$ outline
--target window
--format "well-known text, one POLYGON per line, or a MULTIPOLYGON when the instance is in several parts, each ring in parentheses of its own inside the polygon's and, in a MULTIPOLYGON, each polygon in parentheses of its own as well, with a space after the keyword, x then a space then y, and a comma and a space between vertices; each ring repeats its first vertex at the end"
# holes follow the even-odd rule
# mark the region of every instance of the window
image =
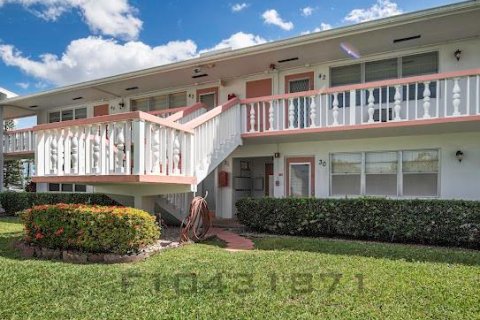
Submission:
MULTIPOLYGON (((390 79, 436 73, 438 72, 438 52, 429 52, 425 53, 387 59, 331 68, 330 71, 330 83, 331 87, 390 79)), ((374 90, 375 101, 379 101, 380 93, 382 97, 382 103, 394 101, 395 88, 389 88, 388 93, 386 88, 381 88, 381 94, 379 89, 374 90)), ((339 107, 350 107, 350 92, 344 92, 338 94, 339 107)), ((416 85, 409 85, 407 90, 403 88, 403 100, 411 100, 415 99, 416 85)), ((362 90, 356 90, 356 105, 360 106, 362 97, 365 104, 367 98, 366 93, 361 96, 362 90)), ((430 83, 431 98, 436 98, 436 82, 430 83)), ((418 97, 423 97, 424 84, 419 84, 417 89, 418 97)))
POLYGON ((87 108, 79 108, 74 110, 75 114, 75 119, 82 119, 87 118, 87 108))
POLYGON ((332 195, 361 195, 361 182, 362 160, 362 153, 339 153, 331 155, 331 191, 332 195))
MULTIPOLYGON (((402 57, 402 77, 406 77, 422 75, 427 74, 438 73, 438 52, 431 52, 429 53, 419 54, 408 56, 402 57)), ((422 83, 418 85, 417 92, 415 89, 416 85, 408 85, 408 96, 404 86, 403 95, 403 100, 415 100, 415 93, 417 93, 417 97, 423 97, 424 84, 422 83)), ((430 89, 431 93, 430 97, 435 99, 437 90, 435 81, 430 84, 430 89)))
POLYGON ((422 150, 420 151, 407 151, 403 152, 402 162, 403 174, 403 194, 407 196, 436 196, 438 192, 438 151, 434 150, 422 150))
POLYGON ((60 113, 59 111, 57 112, 53 112, 49 113, 49 120, 48 118, 49 123, 53 123, 62 121, 61 120, 60 113))
POLYGON ((61 187, 61 191, 64 192, 73 192, 73 184, 62 184, 61 187))
POLYGON ((80 119, 87 118, 87 109, 86 107, 82 107, 80 108, 72 109, 68 109, 60 111, 50 112, 48 116, 48 122, 51 123, 63 121, 67 121, 76 119, 80 119))
MULTIPOLYGON (((331 85, 332 87, 352 84, 361 83, 361 64, 355 64, 353 65, 343 66, 339 67, 331 68, 330 72, 331 76, 331 85)), ((338 97, 339 107, 350 107, 350 92, 348 91, 339 94, 338 97)), ((356 97, 357 105, 360 105, 361 98, 360 91, 357 91, 356 97)), ((333 102, 333 96, 332 99, 333 102)))
POLYGON ((54 183, 49 183, 48 186, 48 190, 51 192, 56 192, 60 191, 60 184, 54 183))
POLYGON ((74 112, 71 108, 71 110, 63 110, 61 113, 61 121, 66 121, 73 120, 73 116, 74 112))
MULTIPOLYGON (((390 79, 398 77, 398 58, 388 59, 370 62, 365 63, 365 82, 369 82, 390 79)), ((387 97, 389 102, 394 102, 395 89, 394 87, 390 87, 387 94, 387 87, 381 87, 381 93, 379 89, 375 89, 373 93, 375 101, 379 101, 381 95, 381 103, 387 103, 387 97)))
POLYGON ((366 179, 365 183, 366 189, 365 193, 368 195, 383 195, 396 196, 398 192, 397 189, 397 173, 398 163, 397 152, 376 152, 372 153, 366 153, 365 158, 365 173, 366 179))
POLYGON ((78 184, 67 184, 49 183, 48 186, 48 191, 53 192, 86 192, 87 190, 86 185, 78 184))
POLYGON ((75 183, 75 188, 74 186, 75 192, 86 192, 87 190, 86 185, 76 184, 75 183))
POLYGON ((289 178, 290 186, 289 195, 295 197, 306 197, 310 196, 311 192, 311 183, 310 179, 311 175, 311 163, 291 163, 289 169, 289 174, 290 174, 289 178))
POLYGON ((438 195, 439 163, 439 150, 414 150, 409 151, 370 152, 352 153, 336 153, 331 155, 331 195, 341 196, 350 195, 399 196, 416 197, 429 197, 438 195))
POLYGON ((131 100, 131 107, 133 111, 142 111, 146 112, 171 108, 183 107, 187 105, 187 92, 178 92, 180 93, 168 94, 131 100))

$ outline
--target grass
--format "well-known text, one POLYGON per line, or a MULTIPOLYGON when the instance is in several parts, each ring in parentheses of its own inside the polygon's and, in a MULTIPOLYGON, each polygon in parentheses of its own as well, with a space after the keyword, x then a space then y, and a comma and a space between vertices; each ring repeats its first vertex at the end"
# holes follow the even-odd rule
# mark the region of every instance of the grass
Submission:
POLYGON ((22 227, 17 220, 2 218, 0 224, 0 319, 99 319, 139 318, 144 319, 321 319, 480 319, 480 252, 456 249, 422 247, 336 240, 272 237, 255 239, 256 251, 231 253, 220 248, 218 243, 191 245, 163 252, 141 263, 118 265, 74 265, 61 262, 22 260, 9 244, 20 236, 22 227))

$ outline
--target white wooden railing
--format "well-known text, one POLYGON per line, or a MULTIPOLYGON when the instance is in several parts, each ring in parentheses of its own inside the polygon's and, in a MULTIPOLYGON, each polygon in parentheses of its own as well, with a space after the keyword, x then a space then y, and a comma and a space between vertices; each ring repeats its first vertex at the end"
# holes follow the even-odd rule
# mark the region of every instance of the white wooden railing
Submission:
POLYGON ((243 133, 257 133, 275 131, 342 126, 346 126, 440 118, 480 115, 480 69, 455 72, 381 81, 347 86, 336 87, 304 92, 241 100, 242 116, 244 120, 243 133))
POLYGON ((201 181, 229 155, 235 148, 241 144, 241 119, 239 99, 234 98, 223 105, 215 108, 191 121, 185 124, 194 130, 194 146, 192 159, 195 165, 195 169, 197 181, 201 181))
POLYGON ((32 127, 28 129, 23 129, 17 130, 5 131, 3 135, 3 153, 23 153, 34 152, 35 138, 32 127))
POLYGON ((192 176, 193 172, 189 151, 192 147, 192 135, 193 131, 179 124, 142 112, 132 112, 120 114, 49 124, 40 125, 34 128, 36 135, 36 176, 104 175, 139 175, 192 176))

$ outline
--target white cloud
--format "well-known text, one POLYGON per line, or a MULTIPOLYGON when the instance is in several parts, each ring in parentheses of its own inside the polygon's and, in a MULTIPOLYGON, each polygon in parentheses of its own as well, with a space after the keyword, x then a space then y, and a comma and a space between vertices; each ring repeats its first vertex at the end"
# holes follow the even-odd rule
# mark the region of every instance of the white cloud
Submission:
POLYGON ((208 49, 201 50, 200 53, 202 53, 214 50, 218 50, 226 48, 230 48, 235 49, 261 44, 267 42, 265 39, 257 35, 249 34, 243 32, 239 32, 234 34, 228 38, 223 40, 213 47, 208 49))
POLYGON ((28 82, 17 82, 16 85, 21 88, 24 89, 28 89, 30 87, 30 83, 28 82))
POLYGON ((344 19, 345 21, 357 23, 378 19, 400 14, 403 12, 396 3, 389 0, 376 0, 378 1, 369 8, 365 9, 355 9, 350 12, 344 19))
POLYGON ((28 57, 11 45, 7 44, 0 44, 0 59, 8 66, 17 67, 25 73, 39 80, 34 86, 39 89, 43 89, 47 84, 64 85, 100 78, 130 71, 138 70, 188 59, 195 57, 200 53, 212 50, 230 47, 234 49, 265 43, 265 39, 259 36, 242 32, 238 32, 209 49, 198 51, 195 42, 191 40, 179 41, 172 41, 165 44, 153 47, 139 41, 131 41, 124 43, 120 43, 115 40, 92 36, 75 40, 70 43, 61 56, 46 53, 35 59, 28 57))
POLYGON ((292 22, 288 21, 288 22, 283 20, 275 9, 271 9, 266 11, 262 14, 263 20, 264 18, 264 23, 269 24, 271 24, 279 27, 284 30, 288 31, 294 28, 294 24, 292 22))
POLYGON ((237 3, 232 6, 231 7, 232 12, 239 12, 245 9, 250 5, 246 3, 237 3))
POLYGON ((64 13, 71 10, 78 10, 82 16, 85 22, 93 32, 121 38, 127 40, 137 39, 143 23, 137 16, 137 10, 128 4, 128 0, 0 0, 0 7, 6 4, 16 4, 21 5, 37 16, 47 21, 55 21, 64 13))
POLYGON ((314 8, 308 6, 301 9, 301 11, 302 15, 306 17, 312 15, 312 14, 314 10, 314 8))
POLYGON ((301 34, 303 35, 327 30, 332 29, 332 26, 330 24, 321 22, 320 27, 316 27, 315 29, 307 31, 302 32, 301 34))
POLYGON ((6 65, 17 67, 27 74, 41 80, 57 85, 65 85, 112 75, 124 72, 132 71, 191 58, 197 55, 197 46, 192 40, 180 41, 171 41, 164 45, 152 47, 137 41, 132 41, 121 44, 112 39, 106 39, 91 36, 86 38, 75 40, 70 43, 61 57, 51 54, 44 54, 37 60, 27 57, 10 45, 0 45, 0 57, 6 65))

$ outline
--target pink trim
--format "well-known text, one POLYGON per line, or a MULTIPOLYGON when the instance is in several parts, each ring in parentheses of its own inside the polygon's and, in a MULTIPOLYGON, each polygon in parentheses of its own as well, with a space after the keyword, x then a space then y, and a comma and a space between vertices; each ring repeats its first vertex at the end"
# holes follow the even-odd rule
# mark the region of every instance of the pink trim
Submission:
POLYGON ((198 102, 189 107, 184 108, 181 110, 173 114, 166 118, 166 120, 173 121, 177 121, 186 116, 202 108, 207 108, 206 105, 200 102, 198 102))
POLYGON ((218 87, 212 87, 208 88, 198 89, 197 88, 196 95, 197 102, 200 102, 200 96, 214 93, 215 95, 215 106, 218 106, 219 96, 218 91, 219 93, 219 91, 218 87))
POLYGON ((432 81, 449 78, 462 77, 476 75, 480 75, 480 69, 472 69, 468 70, 464 70, 417 76, 396 79, 392 79, 379 81, 334 87, 325 88, 321 89, 295 93, 282 94, 255 98, 243 99, 239 102, 242 104, 248 104, 256 102, 277 100, 308 96, 312 96, 322 94, 326 94, 338 92, 343 92, 353 90, 359 90, 364 89, 398 85, 403 85, 418 82, 432 81))
POLYGON ((33 177, 31 181, 38 183, 155 183, 178 184, 188 184, 186 185, 196 184, 196 177, 184 176, 168 176, 146 175, 109 175, 95 176, 91 175, 83 176, 51 176, 33 177))
POLYGON ((232 107, 239 103, 239 101, 238 97, 235 97, 224 104, 215 108, 188 122, 184 125, 186 126, 192 130, 202 124, 213 118, 221 113, 226 111, 232 107))
POLYGON ((290 164, 295 163, 309 163, 310 165, 310 184, 311 188, 310 192, 310 196, 314 197, 315 195, 315 160, 314 156, 309 156, 305 157, 287 157, 285 161, 286 165, 285 188, 285 193, 287 196, 291 196, 290 193, 290 187, 289 183, 290 175, 290 164))
POLYGON ((8 135, 17 133, 21 133, 33 131, 33 130, 32 126, 31 128, 27 128, 21 129, 10 130, 4 131, 4 134, 8 135))
POLYGON ((439 124, 448 123, 452 123, 473 122, 480 121, 480 115, 476 115, 472 116, 466 116, 452 117, 429 119, 410 120, 399 122, 381 122, 370 124, 352 125, 333 127, 310 128, 296 129, 288 129, 277 131, 273 131, 249 133, 243 133, 241 137, 247 139, 251 138, 275 136, 280 136, 295 135, 311 133, 319 133, 341 131, 353 131, 365 129, 386 128, 393 128, 439 124))
POLYGON ((74 120, 38 125, 33 127, 33 131, 37 131, 48 130, 71 127, 77 126, 81 126, 104 123, 111 122, 116 122, 132 120, 143 120, 158 124, 163 126, 168 127, 190 133, 193 133, 193 130, 189 129, 187 126, 180 124, 164 119, 158 117, 154 115, 139 111, 133 111, 135 112, 130 112, 111 115, 101 116, 90 118, 74 120))
POLYGON ((306 72, 297 74, 293 74, 285 76, 285 85, 284 89, 285 93, 289 93, 289 82, 295 80, 308 79, 309 81, 309 90, 313 90, 314 88, 314 72, 312 71, 310 72, 306 72))

